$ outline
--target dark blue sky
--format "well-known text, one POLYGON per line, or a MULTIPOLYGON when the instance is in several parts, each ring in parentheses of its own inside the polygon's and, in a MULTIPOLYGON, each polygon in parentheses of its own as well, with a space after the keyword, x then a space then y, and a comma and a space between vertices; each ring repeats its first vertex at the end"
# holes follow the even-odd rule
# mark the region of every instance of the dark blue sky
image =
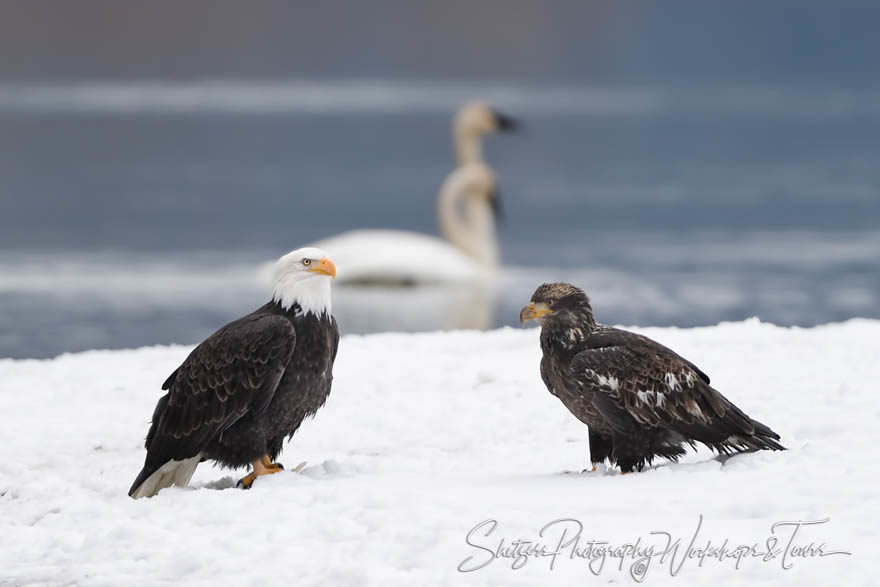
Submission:
POLYGON ((620 83, 703 82, 782 82, 872 85, 878 78, 880 4, 869 2, 782 1, 710 2, 628 2, 507 0, 412 2, 406 0, 301 2, 263 1, 242 2, 153 0, 149 2, 6 0, 0 17, 0 79, 71 78, 326 77, 462 78, 620 83))

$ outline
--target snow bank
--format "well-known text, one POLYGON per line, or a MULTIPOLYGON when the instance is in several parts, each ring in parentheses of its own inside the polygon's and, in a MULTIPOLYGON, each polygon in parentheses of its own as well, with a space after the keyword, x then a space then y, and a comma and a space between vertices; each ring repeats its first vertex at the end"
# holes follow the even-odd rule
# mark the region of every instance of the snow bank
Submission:
POLYGON ((640 330, 688 356, 710 374, 716 387, 751 414, 779 431, 789 452, 739 455, 722 464, 704 450, 677 464, 663 464, 639 474, 562 474, 587 466, 586 430, 543 387, 538 374, 537 330, 348 336, 341 340, 333 392, 325 408, 302 428, 280 459, 290 467, 309 461, 302 474, 287 472, 260 479, 248 493, 231 487, 244 471, 227 472, 202 464, 189 488, 169 488, 153 499, 133 501, 125 493, 143 462, 142 441, 162 382, 187 354, 189 347, 157 347, 123 351, 92 351, 44 361, 0 361, 0 525, 0 584, 262 584, 407 585, 464 583, 471 584, 629 583, 641 571, 648 584, 869 584, 878 507, 875 448, 880 438, 877 384, 880 379, 880 321, 857 320, 809 329, 781 328, 753 320, 708 328, 640 330), (680 560, 703 516, 694 548, 714 544, 767 546, 772 523, 831 518, 827 523, 801 528, 793 544, 850 551, 853 555, 793 556, 785 527, 777 527, 777 556, 730 559, 680 560), (555 549, 564 529, 572 538, 576 522, 561 522, 538 535, 545 524, 570 517, 583 525, 578 551, 565 546, 557 557, 491 558, 500 539, 541 541, 547 553, 555 549), (630 558, 602 560, 596 540, 619 546, 640 539, 640 549, 655 545, 658 553, 646 568, 630 558), (682 540, 676 557, 659 560, 666 538, 651 531, 662 531, 682 540), (486 537, 487 525, 466 540, 469 530, 491 518, 498 526, 486 537))

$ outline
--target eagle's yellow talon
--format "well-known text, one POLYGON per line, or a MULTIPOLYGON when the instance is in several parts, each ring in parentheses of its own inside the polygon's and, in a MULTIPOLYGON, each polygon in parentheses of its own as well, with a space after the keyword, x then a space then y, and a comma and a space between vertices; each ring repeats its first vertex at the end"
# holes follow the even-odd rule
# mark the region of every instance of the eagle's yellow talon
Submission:
POLYGON ((261 458, 261 462, 267 473, 268 474, 276 473, 285 469, 281 463, 273 463, 267 454, 261 458))
POLYGON ((272 463, 267 454, 259 459, 252 462, 253 471, 238 481, 237 486, 246 489, 250 489, 255 480, 260 476, 276 473, 284 469, 280 463, 272 463))
POLYGON ((254 473, 250 473, 238 481, 236 485, 237 487, 241 487, 243 489, 250 489, 253 483, 257 477, 254 473))

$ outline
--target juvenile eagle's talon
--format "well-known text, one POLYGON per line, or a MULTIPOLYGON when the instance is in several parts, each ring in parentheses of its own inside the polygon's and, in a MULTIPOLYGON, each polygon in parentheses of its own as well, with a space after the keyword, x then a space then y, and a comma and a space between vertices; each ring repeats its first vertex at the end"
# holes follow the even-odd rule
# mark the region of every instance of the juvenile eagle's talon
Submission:
POLYGON ((595 463, 589 471, 590 472, 595 472, 597 469, 597 465, 596 467, 595 463))

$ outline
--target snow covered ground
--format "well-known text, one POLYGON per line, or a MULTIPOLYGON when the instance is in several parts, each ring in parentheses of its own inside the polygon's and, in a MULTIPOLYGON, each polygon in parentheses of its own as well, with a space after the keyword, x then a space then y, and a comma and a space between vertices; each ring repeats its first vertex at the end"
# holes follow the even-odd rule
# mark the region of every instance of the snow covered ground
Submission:
POLYGON ((190 350, 179 346, 120 351, 92 351, 44 361, 0 360, 0 584, 146 585, 151 584, 373 585, 631 583, 633 572, 650 584, 876 585, 873 563, 880 517, 876 449, 879 443, 880 321, 856 320, 809 329, 781 328, 753 320, 698 329, 641 329, 701 365, 721 392, 781 434, 789 452, 740 455, 721 463, 704 450, 681 461, 623 477, 607 472, 563 474, 587 466, 586 431, 541 384, 537 330, 348 336, 341 341, 333 391, 326 407, 306 423, 279 459, 290 468, 307 460, 303 473, 286 472, 259 479, 250 492, 232 487, 244 471, 229 472, 201 465, 190 488, 169 488, 153 499, 131 500, 125 493, 144 460, 142 441, 163 380, 190 350), (540 543, 546 555, 573 540, 578 522, 582 527, 579 543, 561 547, 557 557, 494 558, 489 552, 520 539, 540 543), (745 553, 738 545, 756 546, 743 559, 683 558, 703 516, 693 549, 727 542, 728 554, 745 553), (592 540, 622 547, 639 540, 640 555, 615 558, 592 540), (791 526, 771 527, 775 522, 831 520, 800 529, 790 546, 791 526), (667 537, 653 532, 668 532, 681 545, 661 560, 667 537), (653 545, 655 554, 645 569, 638 559, 653 545))

